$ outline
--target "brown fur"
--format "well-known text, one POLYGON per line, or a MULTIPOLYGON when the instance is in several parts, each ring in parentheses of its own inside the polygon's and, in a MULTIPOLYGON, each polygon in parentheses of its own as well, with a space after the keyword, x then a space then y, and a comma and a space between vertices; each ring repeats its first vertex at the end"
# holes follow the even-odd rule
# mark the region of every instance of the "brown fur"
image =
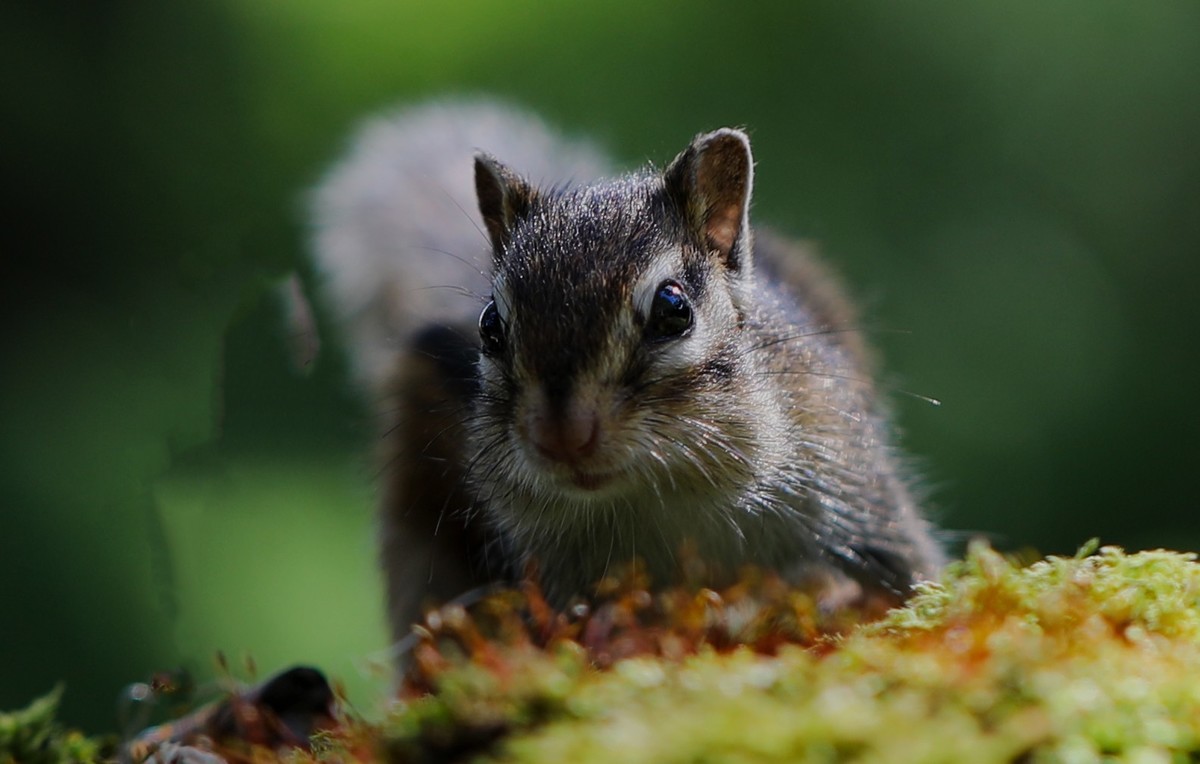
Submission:
POLYGON ((485 574, 487 545, 484 523, 468 521, 472 500, 466 488, 464 465, 467 457, 464 412, 470 408, 470 383, 459 375, 468 370, 453 362, 452 354, 471 350, 467 347, 453 347, 457 333, 447 331, 412 346, 397 358, 396 373, 387 404, 394 413, 382 440, 383 490, 379 511, 381 561, 387 574, 389 616, 400 638, 420 608, 428 604, 444 602, 489 580, 485 574))

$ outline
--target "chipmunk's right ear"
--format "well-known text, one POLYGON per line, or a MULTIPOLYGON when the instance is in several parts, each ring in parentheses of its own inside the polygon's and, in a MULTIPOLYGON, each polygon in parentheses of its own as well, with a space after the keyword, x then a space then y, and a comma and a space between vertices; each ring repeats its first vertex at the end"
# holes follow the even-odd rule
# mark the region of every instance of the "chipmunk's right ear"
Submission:
POLYGON ((509 239, 513 223, 528 213, 536 194, 535 189, 507 166, 488 154, 480 152, 475 155, 475 183, 479 208, 493 246, 494 255, 500 257, 509 239))

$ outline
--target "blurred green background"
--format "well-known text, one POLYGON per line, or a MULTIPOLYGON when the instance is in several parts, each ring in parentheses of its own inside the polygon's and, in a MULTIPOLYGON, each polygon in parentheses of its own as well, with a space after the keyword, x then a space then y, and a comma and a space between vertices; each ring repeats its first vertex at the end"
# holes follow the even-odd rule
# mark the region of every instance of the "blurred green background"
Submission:
POLYGON ((444 93, 491 92, 521 101, 573 133, 593 136, 627 166, 669 159, 697 131, 735 123, 751 129, 757 157, 756 220, 817 240, 866 304, 894 386, 941 399, 941 408, 899 395, 895 408, 947 528, 991 534, 999 545, 1066 553, 1091 536, 1132 547, 1200 548, 1195 496, 1200 410, 1196 405, 1200 245, 1200 2, 1134 3, 1086 0, 999 2, 601 2, 543 3, 272 0, 96 1, 87 3, 11 2, 0 8, 4 238, 0 279, 0 708, 12 708, 65 679, 67 720, 91 730, 114 730, 121 686, 178 664, 210 677, 214 651, 253 656, 264 672, 299 660, 319 664, 345 681, 365 710, 383 682, 371 662, 385 646, 371 532, 371 426, 332 344, 309 376, 290 371, 271 285, 290 269, 306 270, 301 196, 337 154, 356 119, 377 109, 444 93))

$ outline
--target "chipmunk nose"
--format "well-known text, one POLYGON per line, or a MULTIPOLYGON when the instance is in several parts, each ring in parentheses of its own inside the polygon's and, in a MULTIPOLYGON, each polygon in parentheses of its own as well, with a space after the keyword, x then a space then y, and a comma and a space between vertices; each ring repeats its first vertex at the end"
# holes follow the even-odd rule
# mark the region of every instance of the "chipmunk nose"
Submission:
POLYGON ((576 463, 594 454, 600 440, 600 425, 598 413, 592 408, 572 407, 560 417, 547 416, 545 412, 533 411, 527 417, 527 428, 530 440, 541 455, 549 460, 565 463, 576 463))

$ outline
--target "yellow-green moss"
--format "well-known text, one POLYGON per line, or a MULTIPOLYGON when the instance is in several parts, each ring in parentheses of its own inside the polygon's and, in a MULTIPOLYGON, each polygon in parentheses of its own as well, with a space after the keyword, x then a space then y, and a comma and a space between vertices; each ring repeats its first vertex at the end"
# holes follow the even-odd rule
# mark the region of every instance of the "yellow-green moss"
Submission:
POLYGON ((101 744, 77 732, 65 730, 55 719, 61 693, 61 687, 34 701, 24 709, 9 713, 0 713, 0 764, 92 764, 101 760, 101 744))
POLYGON ((769 656, 744 649, 723 652, 707 649, 679 661, 643 656, 620 661, 607 671, 590 670, 585 652, 563 647, 546 652, 520 645, 491 665, 465 659, 444 669, 435 694, 398 706, 384 727, 390 758, 401 761, 437 760, 468 750, 472 761, 573 762, 878 761, 901 762, 1113 761, 1168 762, 1200 758, 1200 569, 1192 555, 1163 552, 1128 554, 1106 547, 1094 555, 1048 559, 1023 568, 978 545, 937 584, 925 586, 905 607, 815 650, 788 646, 769 656))
MULTIPOLYGON (((378 723, 350 717, 320 736, 313 752, 284 754, 294 764, 322 762, 637 762, 1183 762, 1200 760, 1200 568, 1193 555, 1159 551, 1126 554, 1115 548, 1086 549, 1074 558, 1049 558, 1023 567, 978 544, 936 584, 924 585, 906 606, 864 625, 819 613, 808 598, 762 578, 724 593, 676 591, 654 601, 634 588, 583 615, 551 613, 533 590, 501 592, 468 611, 453 607, 435 614, 415 648, 407 693, 378 723)), ((53 722, 56 694, 19 713, 0 717, 0 764, 55 764, 96 760, 96 744, 62 732, 53 722)), ((235 761, 248 760, 245 747, 221 748, 215 750, 235 761)), ((266 763, 276 756, 262 749, 249 758, 266 763)))

